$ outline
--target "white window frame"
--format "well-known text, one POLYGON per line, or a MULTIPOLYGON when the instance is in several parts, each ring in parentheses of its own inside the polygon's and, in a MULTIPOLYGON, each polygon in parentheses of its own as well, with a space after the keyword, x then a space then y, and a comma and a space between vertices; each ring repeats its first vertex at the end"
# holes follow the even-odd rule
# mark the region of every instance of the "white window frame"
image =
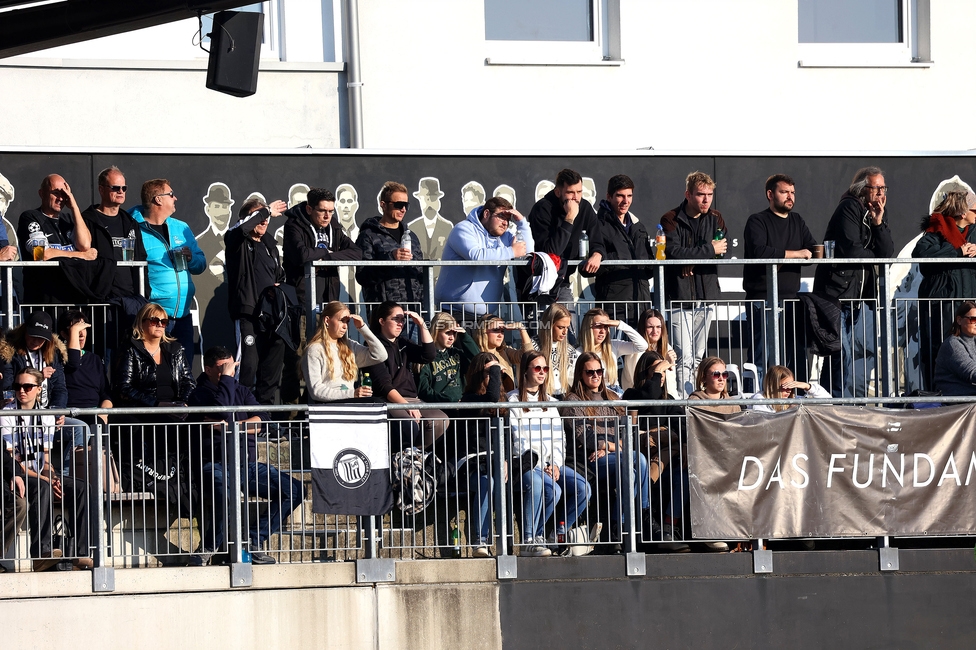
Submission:
POLYGON ((593 19, 592 33, 594 38, 589 41, 537 41, 491 40, 485 38, 486 64, 491 65, 617 65, 621 64, 619 40, 620 29, 619 10, 620 0, 590 0, 593 19))
MULTIPOLYGON (((904 37, 903 43, 798 43, 799 67, 924 67, 930 65, 928 47, 928 32, 929 0, 900 0, 902 20, 901 30, 904 37)), ((799 39, 799 15, 797 21, 797 34, 799 39)))

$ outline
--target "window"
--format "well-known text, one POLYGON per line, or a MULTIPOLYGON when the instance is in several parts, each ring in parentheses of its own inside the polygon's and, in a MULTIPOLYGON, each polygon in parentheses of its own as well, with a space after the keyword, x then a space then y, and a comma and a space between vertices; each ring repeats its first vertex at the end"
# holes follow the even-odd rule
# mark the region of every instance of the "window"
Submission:
POLYGON ((928 61, 928 0, 798 0, 798 39, 801 66, 896 66, 928 61))
POLYGON ((574 65, 619 62, 619 0, 484 0, 485 14, 485 37, 489 55, 487 60, 488 64, 527 64, 574 65))

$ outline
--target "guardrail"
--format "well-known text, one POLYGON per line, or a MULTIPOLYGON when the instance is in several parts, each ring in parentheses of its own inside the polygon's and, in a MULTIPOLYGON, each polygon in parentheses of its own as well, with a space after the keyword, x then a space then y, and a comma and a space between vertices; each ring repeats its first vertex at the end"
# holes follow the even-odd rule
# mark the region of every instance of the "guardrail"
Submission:
MULTIPOLYGON (((217 556, 226 556, 233 588, 251 585, 250 552, 285 563, 439 557, 497 557, 499 578, 517 576, 516 555, 585 554, 595 549, 626 554, 628 576, 643 573, 643 551, 682 552, 690 544, 714 543, 715 551, 744 540, 691 539, 684 415, 637 416, 635 409, 704 406, 699 400, 415 404, 418 410, 440 409, 457 414, 448 433, 423 452, 435 484, 432 493, 416 497, 413 483, 393 486, 403 497, 385 518, 315 514, 311 510, 308 419, 261 422, 254 459, 249 459, 242 428, 256 425, 206 421, 207 414, 245 411, 220 407, 46 410, 49 415, 109 415, 111 423, 99 421, 88 447, 66 454, 71 467, 61 484, 80 488, 50 510, 50 544, 21 535, 19 549, 7 548, 6 567, 25 569, 43 547, 63 549, 64 561, 93 558, 93 591, 113 591, 115 568, 181 564, 205 564, 217 556), (558 415, 506 417, 502 409, 624 407, 628 415, 558 415), (561 440, 563 459, 559 476, 550 470, 546 447, 561 440), (88 552, 65 541, 87 524, 91 535, 88 552), (88 493, 89 512, 78 512, 83 487, 88 493), (465 417, 482 409, 489 415, 465 417)), ((875 404, 878 398, 815 399, 711 400, 706 405, 875 404)), ((18 508, 27 508, 31 537, 40 529, 36 485, 24 501, 4 509, 3 516, 18 520, 18 508)), ((885 405, 972 403, 972 397, 884 398, 885 405)), ((309 409, 301 404, 263 407, 274 414, 309 409)), ((391 419, 392 452, 398 451, 399 421, 391 419)), ((887 537, 876 541, 880 552, 892 553, 887 537)), ((1 467, 0 483, 10 485, 7 467, 1 467)), ((763 554, 763 540, 751 540, 752 548, 763 554)), ((52 454, 55 465, 66 455, 52 454)))

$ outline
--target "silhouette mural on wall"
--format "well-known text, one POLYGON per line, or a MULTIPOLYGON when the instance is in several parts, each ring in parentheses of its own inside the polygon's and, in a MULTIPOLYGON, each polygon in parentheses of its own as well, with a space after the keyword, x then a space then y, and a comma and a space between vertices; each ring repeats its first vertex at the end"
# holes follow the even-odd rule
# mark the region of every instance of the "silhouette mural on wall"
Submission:
MULTIPOLYGON (((444 195, 440 188, 440 181, 433 177, 420 178, 418 191, 412 194, 420 203, 421 216, 407 224, 410 230, 416 234, 419 240, 425 259, 432 260, 440 260, 448 236, 453 228, 453 223, 440 215, 441 199, 444 195)), ((439 272, 438 268, 435 272, 435 281, 439 272)))
MULTIPOLYGON (((357 240, 359 233, 359 227, 356 217, 359 206, 358 192, 353 185, 346 183, 338 185, 335 191, 336 201, 335 207, 336 211, 335 218, 338 218, 340 226, 345 234, 353 241, 357 240)), ((361 302, 361 288, 355 280, 355 267, 342 267, 339 272, 341 289, 340 298, 343 302, 361 302)))
POLYGON ((542 199, 549 191, 553 190, 555 186, 554 182, 544 178, 537 183, 535 191, 535 200, 536 202, 542 199))
POLYGON ((486 199, 486 193, 484 188, 479 182, 471 180, 461 188, 462 214, 462 219, 466 218, 469 213, 475 208, 484 204, 486 199))
POLYGON ((207 259, 208 267, 204 273, 194 277, 197 308, 202 311, 201 334, 205 348, 215 345, 231 347, 235 346, 235 337, 227 311, 227 286, 225 278, 225 266, 224 235, 233 219, 232 210, 235 203, 230 188, 226 183, 218 181, 210 184, 207 193, 202 199, 208 222, 207 228, 196 236, 197 242, 207 259))

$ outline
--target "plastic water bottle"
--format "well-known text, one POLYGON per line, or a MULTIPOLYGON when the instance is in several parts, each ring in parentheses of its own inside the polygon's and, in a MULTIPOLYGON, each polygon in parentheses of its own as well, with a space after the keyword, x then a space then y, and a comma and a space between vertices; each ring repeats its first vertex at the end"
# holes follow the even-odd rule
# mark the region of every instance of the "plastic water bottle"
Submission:
POLYGON ((412 242, 409 230, 405 228, 400 244, 400 248, 405 250, 412 253, 412 242))
POLYGON ((662 225, 658 224, 655 238, 656 248, 655 260, 665 260, 666 258, 665 252, 666 244, 666 237, 662 225))
POLYGON ((580 259, 584 260, 588 259, 589 255, 589 238, 585 229, 584 231, 583 229, 581 238, 579 244, 579 251, 580 259))

